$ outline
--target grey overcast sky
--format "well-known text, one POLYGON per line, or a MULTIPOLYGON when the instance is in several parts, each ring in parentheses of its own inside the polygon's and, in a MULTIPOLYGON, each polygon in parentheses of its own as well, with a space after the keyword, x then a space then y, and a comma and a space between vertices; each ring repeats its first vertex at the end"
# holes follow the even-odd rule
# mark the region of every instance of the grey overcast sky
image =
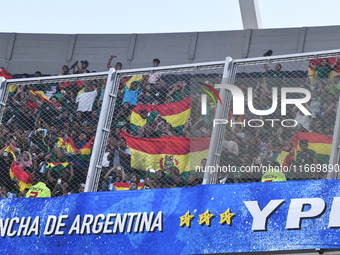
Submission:
MULTIPOLYGON (((237 30, 243 30, 238 0, 158 0, 147 0, 143 1, 137 0, 61 0, 57 1, 41 0, 0 0, 1 4, 4 8, 1 14, 1 32, 34 33, 155 33, 178 32, 237 30)), ((339 13, 340 9, 340 0, 258 0, 263 28, 274 28, 340 25, 339 13)))

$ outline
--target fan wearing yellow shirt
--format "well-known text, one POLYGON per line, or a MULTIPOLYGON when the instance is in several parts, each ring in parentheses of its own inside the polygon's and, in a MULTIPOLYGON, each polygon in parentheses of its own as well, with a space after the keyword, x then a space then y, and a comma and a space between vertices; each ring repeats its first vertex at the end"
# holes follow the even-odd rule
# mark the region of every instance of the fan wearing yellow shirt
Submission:
POLYGON ((29 189, 26 195, 26 197, 51 197, 51 193, 50 189, 46 186, 47 178, 45 174, 43 173, 36 173, 35 179, 35 183, 37 183, 29 189))

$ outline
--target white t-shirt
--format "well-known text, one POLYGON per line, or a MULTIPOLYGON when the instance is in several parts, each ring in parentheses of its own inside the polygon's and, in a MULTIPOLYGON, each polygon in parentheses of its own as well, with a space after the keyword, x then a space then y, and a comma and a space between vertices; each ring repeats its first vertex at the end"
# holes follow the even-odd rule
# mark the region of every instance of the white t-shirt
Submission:
POLYGON ((295 122, 296 120, 297 124, 301 124, 303 127, 304 128, 309 131, 310 127, 310 124, 311 120, 309 115, 301 115, 298 111, 296 114, 295 122))
MULTIPOLYGON (((106 151, 103 157, 102 163, 102 167, 109 167, 110 165, 110 161, 108 160, 108 156, 110 152, 111 151, 107 151, 107 153, 106 151)), ((119 153, 116 149, 114 152, 113 159, 113 166, 120 166, 119 157, 119 153)))
POLYGON ((110 152, 108 151, 107 153, 106 151, 103 157, 102 163, 102 167, 109 167, 110 163, 111 162, 107 159, 110 152))
POLYGON ((223 141, 222 143, 222 147, 227 150, 229 151, 227 152, 234 154, 236 156, 238 156, 239 153, 238 148, 238 144, 236 142, 232 141, 223 141))
POLYGON ((160 73, 154 73, 156 74, 151 74, 150 73, 148 82, 151 83, 156 83, 157 80, 160 79, 161 75, 160 73))
POLYGON ((127 147, 124 151, 126 153, 130 155, 131 157, 131 152, 130 148, 127 147))
POLYGON ((76 101, 78 104, 79 102, 77 111, 85 112, 88 111, 92 111, 92 107, 95 100, 98 94, 96 88, 95 90, 91 92, 87 92, 81 93, 76 99, 76 101))

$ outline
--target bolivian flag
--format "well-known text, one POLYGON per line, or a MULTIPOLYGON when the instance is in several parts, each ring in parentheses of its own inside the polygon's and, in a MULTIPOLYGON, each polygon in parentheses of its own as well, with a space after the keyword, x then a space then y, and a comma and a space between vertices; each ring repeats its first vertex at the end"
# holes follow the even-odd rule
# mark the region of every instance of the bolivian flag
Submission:
MULTIPOLYGON (((16 161, 16 156, 14 152, 12 151, 10 146, 7 146, 5 150, 4 151, 4 152, 8 152, 12 154, 13 156, 14 161, 16 161)), ((16 145, 12 145, 15 147, 16 147, 16 145)))
MULTIPOLYGON (((30 94, 31 94, 37 97, 41 100, 51 105, 51 106, 53 105, 51 101, 48 99, 43 91, 34 91, 30 90, 30 94)), ((55 104, 59 107, 60 107, 60 104, 59 103, 55 104)))
MULTIPOLYGON (((182 127, 190 116, 190 106, 191 108, 190 98, 187 98, 181 101, 168 104, 156 105, 146 104, 148 105, 138 105, 132 110, 131 116, 130 125, 133 131, 138 132, 139 127, 143 126, 147 123, 147 119, 143 119, 140 115, 140 111, 145 110, 149 113, 157 113, 169 123, 171 124, 174 129, 182 127)), ((154 118, 157 116, 149 116, 154 118)))
POLYGON ((318 164, 329 164, 329 159, 331 150, 332 142, 332 137, 315 133, 307 133, 299 132, 292 137, 293 142, 293 148, 290 146, 283 147, 281 150, 273 155, 271 162, 277 161, 283 166, 289 167, 293 160, 297 159, 296 158, 297 151, 302 151, 299 145, 299 141, 306 139, 308 140, 308 148, 315 151, 318 156, 318 164))
POLYGON ((136 83, 139 84, 143 77, 143 75, 136 75, 134 76, 133 76, 125 83, 128 88, 130 88, 131 83, 134 81, 138 82, 136 83))
MULTIPOLYGON (((130 184, 131 183, 121 182, 115 182, 114 185, 116 191, 127 190, 129 190, 130 184)), ((143 183, 138 183, 138 189, 141 189, 143 185, 143 183)))
POLYGON ((0 77, 4 77, 6 79, 12 79, 12 76, 8 74, 6 70, 4 69, 6 68, 0 67, 0 77))
POLYGON ((15 182, 20 191, 22 191, 26 188, 30 188, 32 186, 33 180, 33 174, 29 174, 24 171, 17 166, 15 160, 12 164, 10 171, 10 175, 11 179, 15 182))
MULTIPOLYGON (((8 74, 6 70, 4 69, 6 68, 0 67, 0 77, 4 77, 6 79, 12 79, 12 76, 8 74)), ((16 91, 17 87, 18 86, 12 85, 9 88, 9 95, 15 94, 13 93, 16 91)))
POLYGON ((309 133, 299 132, 293 136, 293 143, 295 151, 295 156, 297 151, 301 151, 301 149, 299 145, 299 141, 306 139, 308 140, 308 149, 314 150, 317 153, 318 157, 318 164, 329 164, 330 152, 331 154, 332 141, 333 137, 332 136, 328 136, 315 133, 309 133))
MULTIPOLYGON (((63 141, 61 146, 59 147, 66 150, 66 152, 74 154, 84 160, 90 160, 91 151, 93 140, 94 142, 94 137, 91 137, 90 141, 86 144, 80 149, 77 148, 74 144, 72 138, 68 138, 68 139, 63 141)), ((59 145, 59 142, 58 143, 59 145)))
POLYGON ((164 137, 152 139, 146 138, 138 138, 124 132, 122 132, 122 136, 126 139, 127 145, 131 151, 131 167, 137 169, 144 171, 151 169, 163 169, 168 172, 172 166, 177 167, 181 173, 196 169, 196 166, 201 166, 201 160, 207 157, 210 142, 210 138, 198 138, 176 137, 164 137))
POLYGON ((271 163, 275 161, 279 162, 281 166, 282 164, 284 167, 287 163, 287 156, 292 155, 294 156, 294 148, 291 146, 286 146, 282 148, 279 151, 274 153, 271 160, 271 163))
POLYGON ((51 162, 47 165, 46 170, 46 171, 51 170, 53 170, 59 173, 60 173, 68 166, 70 162, 51 162))
POLYGON ((15 92, 17 88, 17 86, 13 85, 12 84, 9 88, 9 96, 13 95, 15 92))

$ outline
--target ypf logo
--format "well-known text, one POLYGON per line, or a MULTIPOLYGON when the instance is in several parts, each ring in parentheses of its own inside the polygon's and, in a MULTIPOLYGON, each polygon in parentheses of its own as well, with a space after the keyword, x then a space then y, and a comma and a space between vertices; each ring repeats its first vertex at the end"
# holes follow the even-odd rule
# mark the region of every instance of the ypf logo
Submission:
MULTIPOLYGON (((303 88, 285 87, 281 89, 281 115, 286 117, 287 113, 287 105, 292 104, 296 106, 304 115, 313 115, 302 105, 308 102, 311 98, 311 94, 309 90, 303 88), (290 93, 298 93, 306 95, 304 98, 299 98, 289 99, 286 95, 290 93)), ((244 115, 245 101, 245 97, 242 90, 234 85, 228 84, 215 84, 215 88, 220 89, 226 89, 230 91, 232 95, 233 101, 233 115, 244 115)), ((272 105, 269 109, 263 110, 259 110, 254 108, 253 101, 253 88, 248 87, 247 92, 247 98, 248 108, 252 114, 263 116, 273 114, 277 108, 278 104, 278 88, 273 87, 272 94, 272 105)), ((202 111, 202 115, 206 115, 206 95, 202 95, 202 102, 201 107, 202 111)), ((215 89, 210 86, 206 84, 201 83, 211 89, 218 97, 222 106, 222 102, 215 89)), ((213 96, 207 90, 203 90, 206 92, 211 96, 213 96)))

